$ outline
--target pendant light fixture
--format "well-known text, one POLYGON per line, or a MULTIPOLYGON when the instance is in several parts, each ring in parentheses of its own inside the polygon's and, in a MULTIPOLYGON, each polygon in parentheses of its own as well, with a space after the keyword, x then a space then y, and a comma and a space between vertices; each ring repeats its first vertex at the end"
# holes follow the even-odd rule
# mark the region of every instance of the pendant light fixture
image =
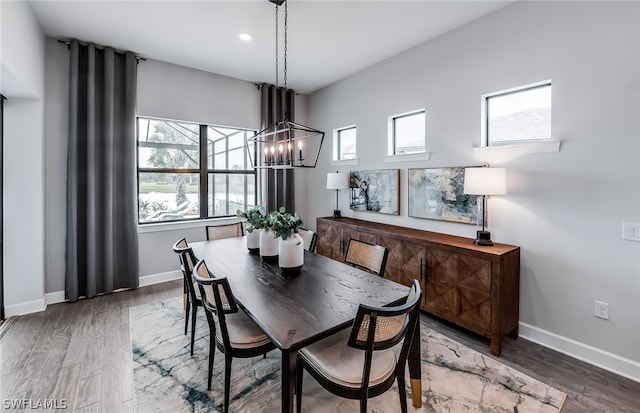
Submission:
POLYGON ((246 140, 246 145, 252 168, 288 169, 293 168, 315 168, 324 138, 324 132, 294 122, 288 119, 288 112, 286 95, 287 87, 287 40, 288 16, 286 0, 268 0, 275 5, 276 14, 275 23, 276 27, 275 54, 276 87, 279 87, 278 59, 279 33, 278 17, 279 13, 279 7, 284 3, 284 93, 281 94, 283 102, 281 103, 284 110, 284 120, 275 122, 246 140))

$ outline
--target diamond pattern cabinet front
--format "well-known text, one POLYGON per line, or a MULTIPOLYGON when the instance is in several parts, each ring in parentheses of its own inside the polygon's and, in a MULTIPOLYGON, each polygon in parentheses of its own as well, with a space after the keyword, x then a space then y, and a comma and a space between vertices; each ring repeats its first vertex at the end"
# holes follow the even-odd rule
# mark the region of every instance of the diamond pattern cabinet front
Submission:
POLYGON ((342 262, 344 259, 343 231, 341 227, 318 222, 317 227, 318 240, 317 241, 317 253, 342 262))
POLYGON ((425 288, 425 302, 423 308, 429 312, 486 336, 490 336, 492 303, 491 294, 491 260, 431 247, 427 250, 428 276, 425 288))
MULTIPOLYGON (((389 250, 384 276, 400 284, 411 287, 413 279, 418 279, 422 284, 423 282, 426 265, 426 245, 415 243, 400 239, 388 237, 380 236, 379 244, 385 247, 389 250)), ((423 304, 426 296, 423 294, 423 304)))

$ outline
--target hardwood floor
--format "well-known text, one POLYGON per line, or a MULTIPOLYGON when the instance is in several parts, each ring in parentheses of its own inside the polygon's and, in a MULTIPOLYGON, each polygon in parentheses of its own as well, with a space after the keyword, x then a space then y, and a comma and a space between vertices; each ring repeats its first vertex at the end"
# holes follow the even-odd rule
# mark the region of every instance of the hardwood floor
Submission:
MULTIPOLYGON (((52 305, 44 312, 12 318, 2 326, 0 334, 0 398, 5 409, 5 400, 40 399, 64 399, 69 412, 134 412, 131 365, 128 308, 139 305, 182 295, 182 285, 179 280, 76 302, 52 305)), ((640 412, 640 384, 525 340, 505 339, 500 361, 537 379, 555 386, 569 395, 562 411, 566 413, 581 412, 640 412)), ((423 315, 432 328, 471 347, 490 357, 488 340, 436 319, 423 315)))

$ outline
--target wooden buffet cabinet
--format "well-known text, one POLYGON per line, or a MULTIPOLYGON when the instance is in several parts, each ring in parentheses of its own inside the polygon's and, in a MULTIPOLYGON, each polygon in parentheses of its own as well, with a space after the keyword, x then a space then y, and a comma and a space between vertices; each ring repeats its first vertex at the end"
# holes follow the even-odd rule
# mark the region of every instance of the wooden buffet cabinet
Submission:
POLYGON ((491 342, 491 353, 500 356, 503 337, 507 335, 513 338, 518 337, 520 247, 497 243, 490 247, 474 245, 473 239, 349 218, 317 218, 317 253, 342 261, 348 241, 352 238, 385 246, 389 251, 384 277, 408 286, 414 278, 420 280, 423 290, 422 309, 434 315, 489 338, 491 342))

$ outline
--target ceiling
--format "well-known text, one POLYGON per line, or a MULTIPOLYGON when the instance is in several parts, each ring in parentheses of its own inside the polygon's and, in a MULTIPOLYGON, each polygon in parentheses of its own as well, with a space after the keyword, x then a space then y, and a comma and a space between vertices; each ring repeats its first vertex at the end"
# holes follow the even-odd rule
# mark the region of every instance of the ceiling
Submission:
MULTIPOLYGON (((80 1, 28 0, 46 35, 64 39, 75 38, 134 52, 141 56, 254 82, 275 83, 275 5, 266 0, 136 1, 80 1), (248 42, 239 40, 240 32, 249 32, 254 38, 248 42)), ((492 12, 513 2, 505 0, 489 1, 474 0, 466 1, 389 0, 385 1, 288 0, 288 39, 287 86, 299 92, 307 94, 492 12)), ((283 84, 283 58, 281 54, 279 85, 283 84)), ((280 26, 284 25, 284 4, 280 9, 280 26)), ((281 39, 280 52, 285 48, 281 39)))

